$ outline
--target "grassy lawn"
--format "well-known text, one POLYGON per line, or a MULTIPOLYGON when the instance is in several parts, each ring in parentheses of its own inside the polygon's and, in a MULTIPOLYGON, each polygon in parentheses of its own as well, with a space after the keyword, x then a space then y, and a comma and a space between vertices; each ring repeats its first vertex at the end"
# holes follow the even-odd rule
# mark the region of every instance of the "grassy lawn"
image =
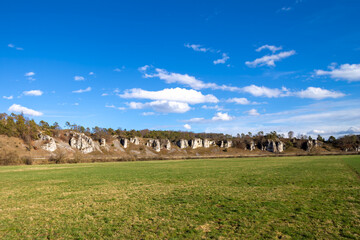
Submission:
POLYGON ((156 238, 179 239, 217 238, 224 239, 261 239, 265 238, 298 239, 306 238, 317 239, 360 239, 360 156, 315 156, 309 157, 257 158, 136 162, 51 165, 17 166, 0 167, 0 239, 152 239, 156 238))

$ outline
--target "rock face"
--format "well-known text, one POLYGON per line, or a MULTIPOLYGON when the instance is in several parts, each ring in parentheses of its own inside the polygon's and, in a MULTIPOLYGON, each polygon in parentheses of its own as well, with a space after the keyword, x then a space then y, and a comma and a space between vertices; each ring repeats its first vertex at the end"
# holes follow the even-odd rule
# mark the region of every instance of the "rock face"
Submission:
POLYGON ((149 147, 152 147, 153 145, 154 139, 149 139, 146 143, 145 145, 149 147))
POLYGON ((92 139, 84 134, 85 133, 80 133, 70 132, 70 138, 69 143, 71 147, 79 150, 83 153, 85 153, 85 154, 93 152, 95 147, 92 139))
POLYGON ((132 143, 136 145, 139 145, 140 143, 139 139, 136 137, 134 138, 130 138, 130 143, 132 143))
POLYGON ((252 140, 251 139, 250 144, 249 142, 246 146, 246 150, 254 151, 255 149, 255 142, 252 140))
POLYGON ((129 140, 125 138, 121 138, 120 141, 120 143, 124 146, 122 147, 127 148, 129 143, 129 140))
POLYGON ((218 145, 220 148, 224 148, 224 141, 220 141, 218 144, 218 145))
POLYGON ((203 142, 202 139, 198 138, 194 138, 196 139, 192 139, 190 142, 190 146, 193 148, 191 149, 195 149, 203 146, 203 142))
POLYGON ((106 145, 106 139, 105 138, 101 138, 99 142, 100 142, 100 146, 103 147, 107 146, 106 145))
POLYGON ((164 146, 166 148, 164 149, 171 150, 171 142, 167 139, 164 146))
POLYGON ((272 152, 276 153, 280 153, 284 151, 284 143, 279 140, 273 141, 275 140, 268 139, 267 141, 267 145, 266 150, 272 152))
POLYGON ((208 139, 204 139, 203 142, 203 147, 205 148, 209 148, 211 144, 210 140, 208 139))
POLYGON ((314 148, 320 147, 323 144, 320 141, 316 140, 308 140, 304 143, 303 148, 303 149, 307 151, 311 151, 314 148))
POLYGON ((157 152, 160 152, 161 148, 160 140, 156 139, 152 142, 154 143, 152 145, 153 149, 157 152))
POLYGON ((224 143, 224 147, 227 148, 231 148, 233 145, 231 140, 226 140, 224 143))
POLYGON ((51 151, 52 152, 56 150, 57 148, 55 141, 53 138, 47 135, 44 135, 41 133, 40 132, 38 136, 40 140, 44 142, 44 144, 40 147, 43 149, 47 151, 51 151))
POLYGON ((176 144, 177 144, 177 146, 181 149, 187 148, 188 146, 188 141, 184 139, 180 139, 182 140, 178 140, 176 144))

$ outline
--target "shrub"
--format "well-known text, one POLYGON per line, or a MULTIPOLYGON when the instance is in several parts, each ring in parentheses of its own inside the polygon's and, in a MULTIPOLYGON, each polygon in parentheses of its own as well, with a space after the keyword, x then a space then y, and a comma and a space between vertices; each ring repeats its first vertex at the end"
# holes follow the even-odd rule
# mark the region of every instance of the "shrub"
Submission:
POLYGON ((65 152, 61 151, 59 151, 49 157, 48 161, 51 163, 57 163, 55 164, 65 163, 66 161, 66 156, 65 152))
POLYGON ((21 164, 20 158, 19 157, 17 153, 12 151, 10 152, 5 151, 0 153, 0 165, 16 165, 21 164))
POLYGON ((33 163, 34 162, 32 157, 30 156, 26 156, 21 158, 22 163, 28 165, 32 165, 33 163))

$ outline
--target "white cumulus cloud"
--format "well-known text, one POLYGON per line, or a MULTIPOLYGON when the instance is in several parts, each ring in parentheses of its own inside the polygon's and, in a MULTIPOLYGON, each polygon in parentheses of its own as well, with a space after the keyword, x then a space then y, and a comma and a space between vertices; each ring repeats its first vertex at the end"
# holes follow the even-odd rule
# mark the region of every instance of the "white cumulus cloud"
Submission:
POLYGON ((191 125, 187 124, 184 124, 183 127, 188 130, 190 130, 191 129, 191 125))
POLYGON ((143 103, 137 102, 131 102, 128 104, 130 109, 138 109, 151 108, 155 111, 157 112, 168 113, 184 113, 190 110, 191 108, 187 103, 181 102, 162 100, 159 100, 155 101, 143 103))
POLYGON ((23 94, 27 96, 40 96, 44 93, 40 90, 31 90, 29 91, 24 91, 23 94))
POLYGON ((26 72, 24 76, 29 77, 33 76, 36 74, 33 72, 27 72, 27 74, 26 72))
POLYGON ((17 104, 13 104, 13 105, 9 107, 8 111, 10 112, 17 113, 23 113, 24 115, 35 116, 42 116, 43 114, 44 113, 31 109, 27 108, 17 104))
POLYGON ((334 79, 345 80, 350 81, 348 82, 356 81, 360 81, 360 64, 342 64, 337 69, 334 65, 329 66, 330 70, 328 71, 320 70, 316 70, 315 73, 320 76, 323 75, 327 75, 334 79))
POLYGON ((122 98, 135 98, 140 99, 161 100, 172 101, 193 104, 206 103, 204 102, 217 103, 219 100, 215 96, 210 94, 204 96, 201 92, 191 89, 175 88, 165 89, 158 91, 149 91, 141 89, 136 88, 127 90, 122 94, 118 94, 122 98))
POLYGON ((307 98, 321 100, 319 99, 330 98, 339 98, 344 96, 346 95, 340 92, 334 91, 333 91, 315 87, 308 87, 307 89, 299 91, 294 93, 295 95, 301 98, 307 98))
POLYGON ((216 113, 214 117, 211 119, 214 121, 229 121, 233 119, 234 118, 227 113, 217 112, 219 113, 216 113))
POLYGON ((14 98, 13 97, 12 94, 11 96, 3 96, 3 100, 4 99, 10 100, 14 98))

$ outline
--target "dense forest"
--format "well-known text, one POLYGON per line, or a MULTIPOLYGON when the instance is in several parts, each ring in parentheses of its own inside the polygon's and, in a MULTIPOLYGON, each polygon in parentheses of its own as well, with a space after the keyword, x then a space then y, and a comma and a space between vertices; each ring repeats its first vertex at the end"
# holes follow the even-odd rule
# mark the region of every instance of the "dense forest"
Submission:
MULTIPOLYGON (((180 139, 185 139, 189 140, 195 138, 218 140, 232 139, 235 147, 243 148, 252 141, 259 143, 265 142, 269 139, 280 139, 286 143, 287 147, 291 146, 299 148, 308 140, 312 140, 312 136, 301 135, 295 136, 293 131, 289 131, 288 135, 279 134, 275 131, 268 133, 261 131, 254 134, 250 132, 238 134, 235 136, 219 133, 197 133, 181 131, 151 130, 147 129, 139 130, 134 130, 118 129, 95 127, 91 129, 73 123, 67 122, 63 128, 56 122, 51 125, 43 120, 37 123, 32 119, 25 117, 21 114, 10 114, 2 113, 0 116, 0 134, 23 139, 25 143, 30 145, 32 140, 38 140, 38 133, 42 132, 47 135, 54 137, 61 137, 61 132, 71 130, 86 134, 95 140, 99 140, 102 138, 109 139, 114 136, 129 138, 137 137, 159 139, 168 139, 171 141, 176 141, 180 139)), ((360 147, 360 135, 348 135, 337 138, 330 136, 326 141, 322 136, 318 135, 316 139, 317 140, 342 150, 355 149, 360 147)))

